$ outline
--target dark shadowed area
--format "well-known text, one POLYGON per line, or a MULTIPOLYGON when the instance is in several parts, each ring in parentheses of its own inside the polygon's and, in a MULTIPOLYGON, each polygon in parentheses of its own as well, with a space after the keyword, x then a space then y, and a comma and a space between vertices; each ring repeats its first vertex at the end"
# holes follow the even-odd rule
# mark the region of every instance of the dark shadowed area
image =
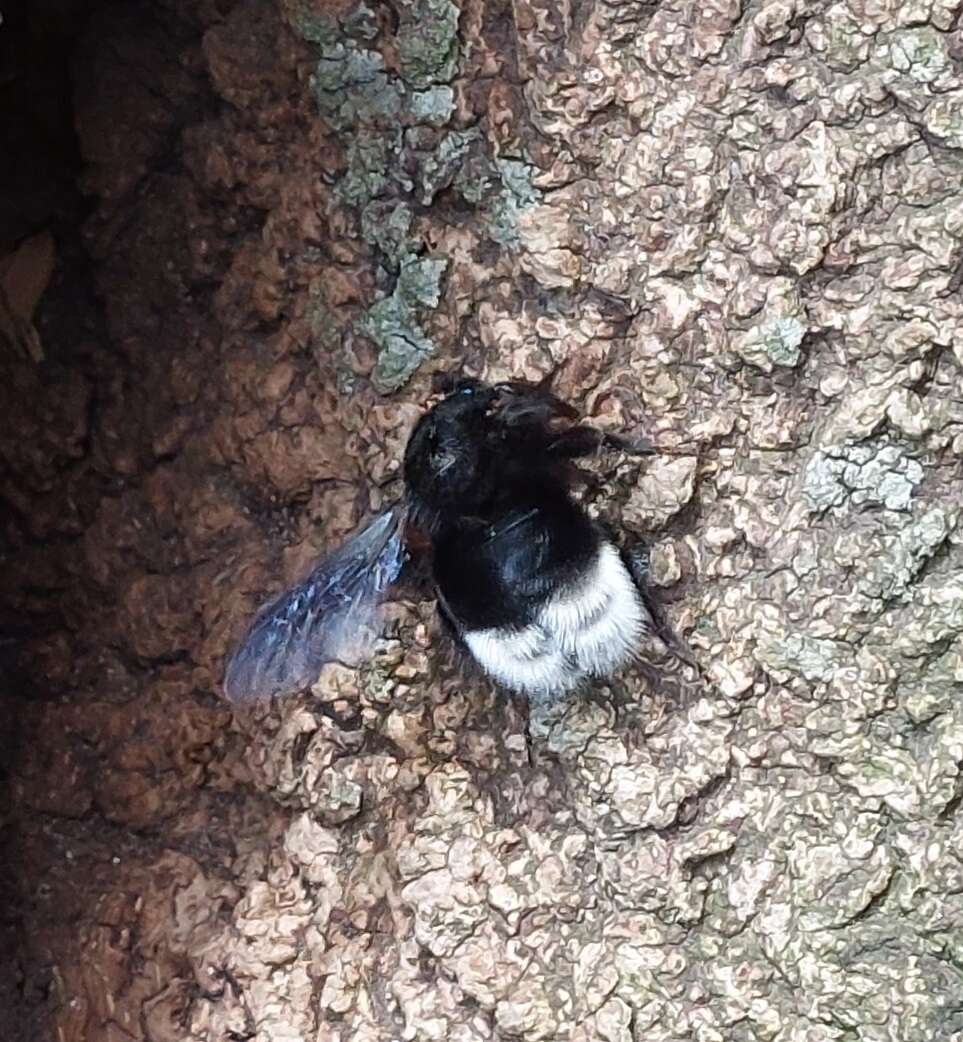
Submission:
POLYGON ((541 1042, 930 1042, 963 1038, 963 906, 963 571, 960 528, 963 443, 963 5, 955 0, 580 0, 124 0, 39 0, 3 8, 0 36, 0 1038, 29 1042, 541 1042), (691 683, 657 654, 589 697, 527 709, 439 653, 429 601, 397 602, 374 658, 359 669, 327 666, 311 692, 234 714, 218 695, 225 653, 255 608, 397 493, 400 452, 437 373, 455 367, 494 380, 558 373, 557 390, 602 428, 648 436, 662 451, 650 460, 619 458, 584 491, 593 513, 651 546, 651 576, 673 626, 687 637, 704 675, 691 683))

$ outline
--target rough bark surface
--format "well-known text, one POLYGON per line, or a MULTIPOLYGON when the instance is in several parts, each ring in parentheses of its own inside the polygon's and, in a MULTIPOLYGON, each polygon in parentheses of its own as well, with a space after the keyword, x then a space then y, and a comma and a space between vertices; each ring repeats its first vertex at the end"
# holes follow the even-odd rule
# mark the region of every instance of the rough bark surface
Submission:
POLYGON ((101 307, 84 307, 60 281, 45 329, 46 363, 4 356, 0 424, 8 520, 3 589, 9 620, 23 626, 5 829, 10 907, 4 998, 21 1006, 19 1036, 78 1042, 351 1042, 504 1040, 594 1042, 923 1042, 963 1039, 963 575, 959 524, 963 443, 963 4, 946 0, 517 0, 401 0, 389 7, 334 0, 173 0, 111 7, 90 23, 75 64, 75 120, 94 212, 83 229, 101 307), (360 672, 328 667, 311 694, 234 717, 216 697, 224 651, 255 606, 398 490, 398 456, 435 371, 461 365, 492 378, 540 375, 560 364, 559 390, 603 426, 645 430, 666 452, 644 466, 620 461, 588 495, 597 512, 653 544, 652 576, 706 674, 684 702, 642 671, 590 697, 528 711, 434 651, 431 604, 399 603, 376 658, 360 672))

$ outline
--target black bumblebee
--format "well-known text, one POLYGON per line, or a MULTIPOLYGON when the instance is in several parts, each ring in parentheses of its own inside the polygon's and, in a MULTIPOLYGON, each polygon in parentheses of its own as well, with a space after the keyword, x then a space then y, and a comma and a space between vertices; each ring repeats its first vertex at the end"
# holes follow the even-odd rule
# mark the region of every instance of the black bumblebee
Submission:
POLYGON ((228 662, 224 689, 230 700, 241 701, 294 692, 315 682, 324 662, 358 657, 385 594, 398 580, 419 535, 430 549, 432 581, 442 619, 457 640, 492 678, 507 688, 542 698, 571 690, 590 678, 608 677, 633 656, 645 631, 654 625, 642 575, 573 498, 570 489, 577 471, 572 461, 610 448, 637 453, 652 451, 578 422, 578 411, 552 394, 546 383, 464 381, 419 419, 408 441, 404 459, 404 497, 371 521, 315 567, 307 578, 263 609, 228 662))

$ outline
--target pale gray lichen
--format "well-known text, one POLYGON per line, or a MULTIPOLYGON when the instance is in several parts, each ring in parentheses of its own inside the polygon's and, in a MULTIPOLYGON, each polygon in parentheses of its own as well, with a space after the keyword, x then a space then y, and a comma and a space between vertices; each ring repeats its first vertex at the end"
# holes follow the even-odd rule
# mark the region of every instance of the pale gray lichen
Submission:
POLYGON ((365 240, 378 248, 392 265, 399 266, 404 258, 411 256, 413 241, 410 234, 413 216, 410 208, 402 202, 380 200, 369 203, 363 210, 361 220, 363 236, 365 240))
POLYGON ((288 16, 289 23, 294 31, 305 40, 324 46, 334 46, 346 39, 372 41, 378 36, 378 23, 376 13, 363 1, 337 18, 315 13, 310 7, 306 0, 302 0, 288 16))
POLYGON ((760 639, 757 648, 758 659, 770 670, 778 674, 790 674, 797 672, 810 681, 829 681, 843 665, 852 660, 848 646, 829 639, 815 637, 803 632, 782 630, 768 633, 760 639))
POLYGON ((888 539, 879 558, 870 563, 864 587, 871 596, 886 600, 903 594, 926 562, 949 537, 955 528, 958 520, 958 511, 935 505, 922 516, 900 530, 897 535, 888 539))
POLYGON ((793 368, 798 364, 801 353, 801 346, 808 331, 808 327, 798 288, 787 278, 776 278, 766 286, 766 298, 759 320, 746 331, 738 334, 733 339, 733 348, 742 359, 770 372, 774 366, 793 368))
POLYGON ((812 456, 804 471, 802 491, 812 511, 820 511, 850 503, 854 505, 877 504, 894 511, 904 511, 910 508, 914 490, 923 479, 923 470, 918 461, 907 456, 897 444, 864 443, 855 445, 841 445, 818 451, 812 456))
MULTIPOLYGON (((395 39, 400 76, 390 71, 381 52, 373 46, 379 31, 375 14, 364 4, 340 18, 327 19, 300 11, 291 19, 295 28, 322 49, 310 84, 322 117, 344 138, 346 168, 334 187, 343 202, 361 211, 361 236, 382 252, 389 270, 399 270, 399 286, 409 279, 410 263, 424 248, 410 234, 412 213, 403 201, 413 195, 421 205, 430 205, 439 192, 453 184, 465 200, 486 208, 490 236, 500 244, 518 246, 518 216, 537 201, 538 194, 531 185, 532 168, 520 161, 501 158, 493 161, 472 145, 483 140, 479 126, 452 130, 440 137, 429 128, 443 128, 454 112, 454 90, 449 84, 457 69, 459 8, 448 0, 403 0, 395 39)), ((381 389, 399 387, 433 347, 418 323, 406 329, 405 322, 414 320, 414 311, 396 292, 372 305, 358 325, 381 350, 373 379, 381 389)))
POLYGON ((374 133, 360 130, 352 139, 348 147, 346 171, 336 186, 337 193, 349 205, 362 207, 381 194, 388 182, 390 161, 398 146, 398 136, 382 132, 374 133))
POLYGON ((476 127, 465 131, 456 130, 450 131, 436 148, 425 156, 421 169, 420 201, 425 205, 430 204, 438 192, 451 185, 472 143, 479 139, 480 133, 476 127))
POLYGON ((477 130, 452 131, 437 144, 424 149, 419 129, 444 126, 454 110, 454 91, 447 83, 457 70, 459 9, 448 0, 407 0, 402 6, 396 39, 400 76, 389 71, 381 52, 372 45, 378 34, 377 16, 364 4, 339 19, 325 19, 299 12, 292 21, 306 38, 321 45, 321 54, 310 83, 321 115, 346 141, 346 168, 336 185, 337 195, 347 204, 361 211, 361 236, 383 253, 388 269, 398 271, 395 291, 370 306, 358 327, 374 341, 380 352, 372 379, 382 391, 398 389, 434 347, 417 320, 418 311, 437 305, 437 288, 443 262, 415 259, 424 247, 411 236, 412 213, 402 199, 414 192, 424 205, 452 181, 477 130))
POLYGON ((394 291, 371 306, 360 321, 360 328, 378 346, 379 354, 373 375, 373 382, 380 391, 387 393, 403 386, 425 358, 434 352, 434 344, 417 321, 421 309, 438 306, 440 281, 447 265, 444 260, 410 258, 402 263, 394 291))
POLYGON ((454 110, 454 92, 450 86, 436 84, 424 90, 412 92, 408 102, 410 112, 415 122, 436 126, 442 126, 448 121, 454 110))
POLYGON ((799 362, 800 348, 806 333, 806 327, 795 317, 789 316, 775 319, 761 327, 760 336, 767 353, 773 364, 785 367, 793 367, 799 362))
MULTIPOLYGON (((530 165, 518 160, 499 158, 494 163, 498 186, 488 206, 488 226, 489 234, 493 240, 504 246, 515 247, 519 242, 518 221, 520 214, 534 206, 541 196, 532 183, 534 168, 530 165)), ((466 189, 462 187, 463 195, 466 189)))
POLYGON ((346 132, 361 128, 391 128, 402 108, 404 92, 397 80, 386 70, 382 54, 369 45, 377 35, 377 20, 373 11, 363 3, 342 19, 311 17, 309 39, 321 45, 321 53, 310 83, 318 109, 324 119, 336 130, 346 132))
POLYGON ((889 59, 894 69, 911 77, 919 83, 931 83, 939 79, 950 66, 951 61, 945 47, 943 34, 939 33, 931 26, 919 26, 914 28, 901 30, 892 34, 886 44, 889 59))
POLYGON ((310 80, 319 112, 335 129, 345 131, 374 126, 385 126, 400 113, 402 105, 402 93, 386 72, 383 59, 377 51, 360 47, 351 39, 327 45, 310 80))

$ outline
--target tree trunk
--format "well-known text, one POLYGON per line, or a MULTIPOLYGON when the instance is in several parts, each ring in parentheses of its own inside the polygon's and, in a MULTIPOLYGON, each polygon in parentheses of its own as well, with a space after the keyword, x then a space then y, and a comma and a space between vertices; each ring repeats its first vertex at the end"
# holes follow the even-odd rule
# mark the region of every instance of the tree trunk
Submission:
POLYGON ((4 342, 0 435, 7 505, 3 648, 11 661, 4 926, 0 994, 18 1038, 77 1042, 352 1042, 504 1040, 594 1042, 928 1042, 963 1039, 963 707, 963 577, 960 526, 963 437, 963 42, 955 0, 517 0, 401 0, 371 7, 348 0, 147 0, 92 9, 72 61, 73 111, 90 214, 53 217, 59 262, 34 326, 43 357, 4 342), (218 696, 224 654, 257 606, 399 491, 399 455, 436 372, 455 369, 496 379, 556 374, 556 389, 602 427, 646 434, 660 450, 651 461, 599 461, 587 501, 627 538, 648 543, 659 600, 701 667, 699 676, 648 647, 643 664, 588 696, 530 709, 465 670, 443 647, 429 601, 399 601, 374 659, 358 670, 328 666, 311 693, 233 713, 218 696))

